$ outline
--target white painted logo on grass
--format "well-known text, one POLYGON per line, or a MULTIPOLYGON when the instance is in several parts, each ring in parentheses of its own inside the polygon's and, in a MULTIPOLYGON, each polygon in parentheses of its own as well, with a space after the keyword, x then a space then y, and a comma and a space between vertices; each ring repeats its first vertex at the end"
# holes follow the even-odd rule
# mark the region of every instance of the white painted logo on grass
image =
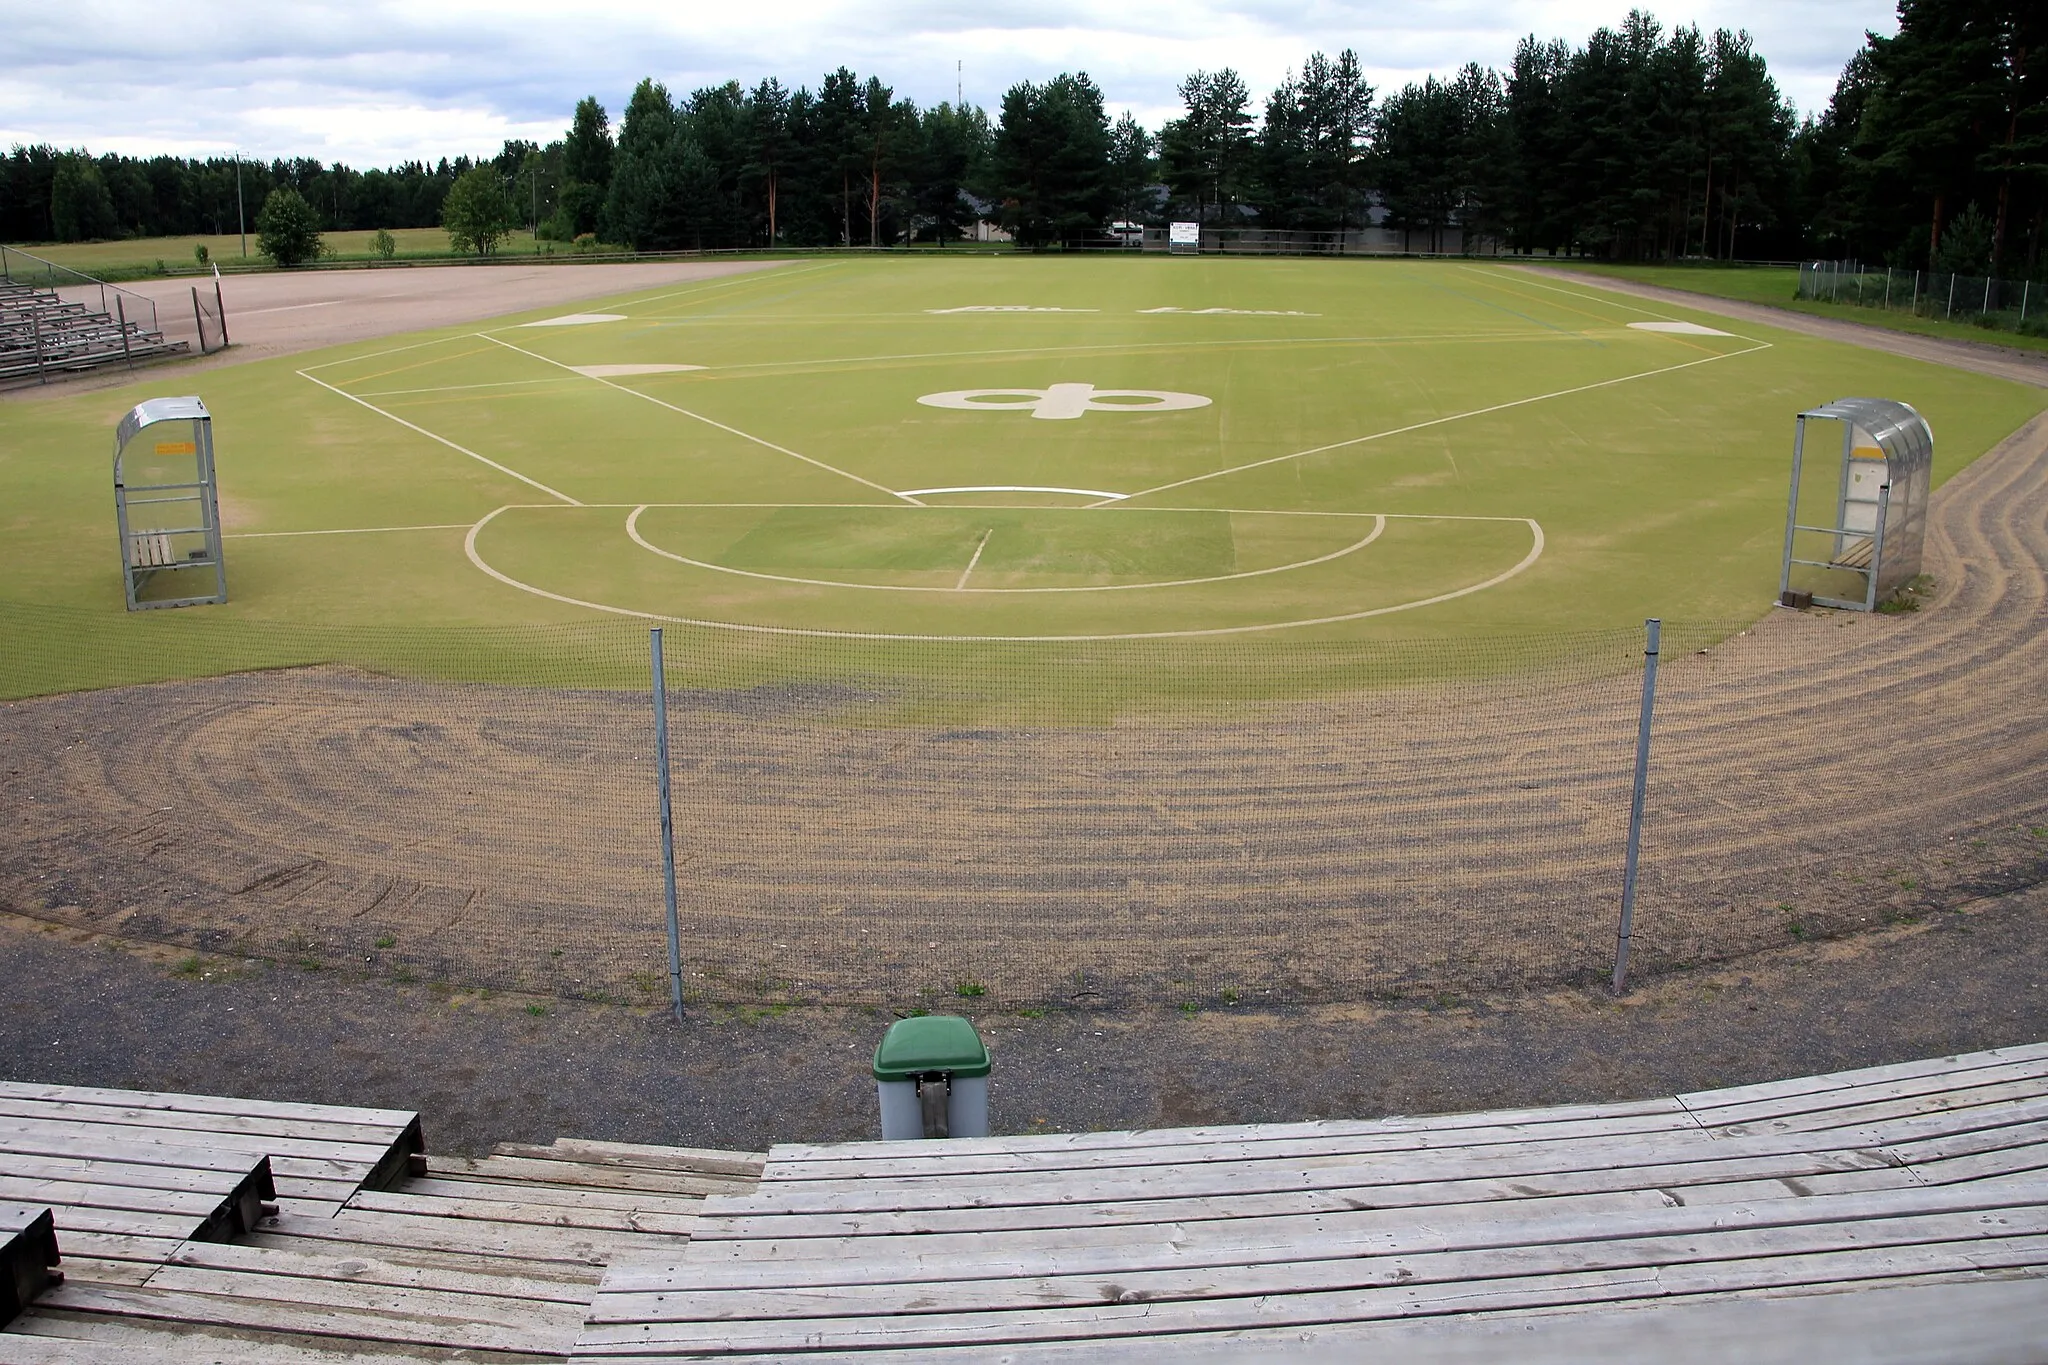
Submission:
POLYGON ((625 315, 602 313, 577 313, 521 324, 524 327, 574 326, 625 320, 625 315))
POLYGON ((1630 329, 1659 333, 1724 337, 1733 335, 1726 332, 1689 322, 1681 321, 1654 321, 1650 322, 1634 322, 1627 324, 1630 329))
POLYGON ((1211 405, 1209 397, 1183 392, 1142 390, 1102 390, 1085 383, 1058 383, 1046 388, 994 388, 944 392, 918 397, 917 402, 928 407, 972 411, 1029 411, 1034 419, 1059 420, 1077 419, 1092 411, 1157 412, 1192 409, 1211 405))

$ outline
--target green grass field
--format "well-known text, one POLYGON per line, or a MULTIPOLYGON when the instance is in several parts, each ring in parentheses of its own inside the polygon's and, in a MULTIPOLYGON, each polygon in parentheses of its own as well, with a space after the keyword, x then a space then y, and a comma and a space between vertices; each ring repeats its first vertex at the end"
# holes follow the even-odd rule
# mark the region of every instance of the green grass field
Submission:
MULTIPOLYGON (((350 633, 352 658, 375 665, 388 640, 471 638, 453 629, 589 622, 701 624, 769 657, 790 642, 869 639, 906 652, 977 640, 1298 642, 1554 635, 1667 620, 1753 620, 1775 592, 1793 414, 1851 393, 1911 401, 1937 432, 1937 480, 1950 476, 2045 405, 2041 392, 2014 384, 1611 295, 1484 263, 1010 258, 812 261, 582 307, 611 320, 540 326, 547 313, 196 373, 165 369, 126 389, 0 405, 0 519, 14 553, 0 601, 64 609, 65 630, 164 660, 159 672, 218 670, 280 659, 280 629, 350 633), (131 618, 123 609, 107 462, 113 421, 141 397, 197 391, 215 415, 231 603, 131 618)), ((560 661, 523 658, 496 634, 491 676, 562 676, 560 661)))

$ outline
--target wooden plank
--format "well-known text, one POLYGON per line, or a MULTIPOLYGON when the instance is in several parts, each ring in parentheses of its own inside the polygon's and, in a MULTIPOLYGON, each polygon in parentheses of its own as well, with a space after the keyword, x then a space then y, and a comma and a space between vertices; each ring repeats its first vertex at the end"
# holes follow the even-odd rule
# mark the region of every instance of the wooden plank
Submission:
MULTIPOLYGON (((583 1300, 536 1299, 285 1273, 253 1273, 172 1264, 157 1271, 148 1284, 151 1291, 205 1296, 211 1300, 231 1299, 238 1302, 274 1304, 282 1308, 345 1308, 513 1328, 530 1327, 537 1329, 523 1349, 567 1350, 582 1322, 585 1309, 583 1300)), ((469 1341, 443 1337, 438 1344, 463 1345, 469 1341)))
POLYGON ((679 1260, 664 1264, 631 1260, 608 1269, 601 1284, 604 1295, 801 1285, 807 1287, 1134 1273, 1149 1269, 1195 1270, 1349 1257, 1418 1254, 1689 1235, 1730 1229, 1820 1225, 1885 1217, 1990 1212, 2048 1202, 2048 1180, 1992 1189, 1980 1187, 1915 1188, 1719 1205, 1672 1205, 1656 1200, 1636 1209, 1577 1206, 1566 1210, 1493 1204, 1431 1210, 1426 1221, 1406 1212, 1252 1222, 1229 1220, 1152 1229, 1150 1240, 1061 1240, 1049 1245, 989 1233, 962 1237, 849 1240, 842 1255, 828 1260, 722 1260, 706 1258, 704 1244, 693 1244, 679 1260))
POLYGON ((124 1285, 141 1285, 158 1269, 158 1263, 137 1261, 132 1259, 104 1259, 81 1255, 68 1250, 63 1259, 63 1271, 67 1279, 82 1282, 124 1285))
POLYGON ((634 1191, 673 1196, 741 1193, 751 1190, 757 1182, 749 1178, 691 1174, 618 1167, 596 1167, 572 1163, 497 1156, 481 1158, 427 1156, 426 1174, 438 1176, 464 1176, 493 1181, 522 1181, 634 1191))
POLYGON ((1288 1123, 1221 1125, 1168 1129, 1036 1134, 953 1140, 940 1144, 917 1140, 814 1144, 775 1144, 768 1153, 768 1163, 837 1159, 855 1161, 925 1154, 935 1144, 951 1150, 1002 1151, 1025 1153, 1247 1141, 1292 1141, 1418 1131, 1451 1132, 1464 1127, 1499 1127, 1518 1124, 1566 1123, 1657 1114, 1684 1116, 1684 1107, 1673 1097, 1615 1103, 1419 1116, 1398 1115, 1369 1120, 1313 1120, 1288 1123))
POLYGON ((1942 1094, 2019 1081, 2048 1079, 2048 1057, 1974 1068, 1966 1072, 1944 1072, 1897 1078, 1867 1085, 1801 1092, 1793 1096, 1703 1105, 1686 1111, 1710 1128, 1783 1116, 1792 1117, 1909 1098, 1942 1094))
POLYGON ((573 1335, 573 1327, 546 1320, 538 1305, 526 1308, 530 1320, 511 1323, 430 1315, 402 1306, 299 1304, 153 1289, 67 1285, 44 1296, 49 1307, 196 1324, 286 1332, 399 1344, 518 1351, 558 1351, 565 1335, 573 1335))
POLYGON ((1982 1086, 1952 1089, 1795 1113, 1755 1116, 1731 1123, 1709 1122, 1706 1130, 1717 1135, 1740 1135, 1756 1132, 1825 1131, 1837 1128, 1879 1127, 1891 1121, 1994 1107, 2016 1101, 2036 1100, 2048 1094, 2048 1078, 2035 1077, 1982 1086))
POLYGON ((70 1140, 98 1147, 148 1148, 157 1146, 170 1151, 244 1153, 325 1163, 338 1175, 345 1171, 367 1170, 385 1157, 388 1146, 303 1139, 264 1134, 220 1133, 107 1124, 83 1125, 64 1119, 0 1118, 0 1151, 45 1151, 47 1139, 70 1140))
POLYGON ((1959 1075, 1981 1068, 2048 1059, 2048 1043, 2015 1046, 1818 1075, 1796 1077, 1750 1085, 1679 1094, 1675 1100, 1692 1112, 1769 1099, 1794 1097, 1888 1083, 1899 1079, 1943 1075, 1959 1075))
POLYGON ((1334 1189, 1367 1191, 1377 1186, 1472 1179, 1511 1179, 1601 1173, 1611 1182, 1645 1171, 1647 1183, 1664 1183, 1663 1170, 1761 1158, 1829 1158, 1824 1168, 1897 1163, 1882 1154, 1870 1134, 1834 1133, 1822 1138, 1804 1134, 1769 1135, 1713 1140, 1700 1133, 1682 1141, 1597 1140, 1419 1151, 1376 1162, 1254 1161, 1041 1175, 1027 1180, 983 1176, 905 1181, 765 1183, 754 1195, 706 1202, 705 1214, 788 1215, 1061 1205, 1334 1189))
POLYGON ((792 1160, 782 1157, 780 1146, 763 1176, 778 1185, 788 1181, 857 1180, 1022 1175, 1071 1170, 1120 1169, 1204 1162, 1367 1158, 1415 1151, 1669 1133, 1696 1141, 1701 1127, 1690 1115, 1674 1110, 1604 1120, 1549 1124, 1468 1125, 1442 1131, 1424 1128, 1309 1138, 1153 1143, 1129 1147, 1096 1146, 1038 1152, 1019 1152, 985 1147, 980 1140, 923 1143, 927 1150, 894 1156, 792 1160))
POLYGON ((1143 1167, 1127 1173, 1049 1173, 1027 1180, 990 1176, 864 1182, 806 1181, 783 1185, 770 1177, 752 1197, 706 1204, 706 1214, 743 1211, 765 1214, 880 1212, 973 1205, 1073 1204, 1122 1200, 1326 1188, 1367 1188, 1375 1183, 1487 1176, 1513 1178, 1599 1169, 1650 1169, 1685 1162, 1827 1150, 1875 1154, 1887 1147, 1924 1138, 2048 1119, 2048 1098, 1988 1110, 1918 1116, 1867 1129, 1715 1138, 1669 1134, 1653 1139, 1622 1138, 1417 1151, 1366 1163, 1309 1160, 1143 1167))
MULTIPOLYGON (((1923 1365, 1929 1361, 2005 1362, 2033 1359, 2048 1334, 2048 1295, 2033 1276, 1987 1278, 1956 1276, 1888 1277, 1862 1282, 1851 1292, 1818 1292, 1799 1286, 1740 1295, 1703 1295, 1576 1310, 1464 1315, 1290 1328, 1162 1335, 1116 1341, 1040 1342, 1028 1346, 956 1347, 942 1357, 950 1365, 1054 1365, 1076 1361, 1183 1365, 1242 1360, 1400 1361, 1407 1365, 1580 1365, 1590 1361, 1654 1361, 1661 1365, 1722 1365, 1735 1359, 1755 1365, 1801 1365, 1820 1357, 1872 1365, 1923 1365)), ((932 1355, 883 1349, 863 1352, 804 1352, 803 1359, 816 1365, 920 1365, 932 1355)), ((724 1356, 735 1363, 784 1357, 724 1356)))
POLYGON ((490 1256, 576 1266, 601 1267, 621 1255, 665 1254, 674 1250, 674 1243, 667 1238, 580 1228, 571 1229, 388 1213, 365 1214, 346 1208, 331 1218, 302 1218, 287 1213, 265 1222, 263 1233, 321 1241, 341 1241, 390 1246, 395 1250, 440 1252, 468 1256, 490 1256))
POLYGON ((399 1132, 390 1125, 335 1122, 264 1115, 201 1113, 168 1109, 57 1100, 27 1100, 0 1095, 0 1117, 162 1129, 172 1132, 217 1134, 230 1133, 292 1137, 383 1147, 389 1145, 399 1132))
POLYGON ((60 1244, 82 1230, 112 1235, 162 1239, 175 1243, 183 1241, 192 1231, 194 1220, 190 1215, 104 1209, 80 1206, 69 1206, 64 1209, 60 1244))
POLYGON ((54 1131, 0 1135, 0 1168, 17 1156, 75 1157, 79 1159, 235 1173, 249 1168, 250 1156, 246 1153, 145 1141, 113 1140, 77 1131, 54 1131))
POLYGON ((11 1154, 0 1157, 0 1180, 16 1181, 59 1180, 96 1186, 131 1186, 150 1189, 221 1192, 232 1187, 235 1178, 251 1164, 244 1159, 225 1169, 199 1169, 73 1157, 11 1154))
POLYGON ((522 1300, 587 1305, 595 1287, 590 1275, 535 1274, 493 1267, 475 1257, 452 1263, 449 1257, 424 1263, 394 1259, 357 1245, 347 1249, 307 1248, 303 1245, 191 1244, 178 1249, 172 1265, 253 1276, 289 1276, 522 1300))
POLYGON ((18 1099, 33 1099, 151 1109, 164 1109, 196 1114, 254 1115, 405 1129, 418 1121, 415 1112, 310 1104, 288 1103, 170 1092, 152 1092, 0 1081, 0 1096, 18 1099))
POLYGON ((498 1143, 492 1148, 495 1155, 572 1162, 591 1165, 619 1166, 711 1174, 759 1177, 766 1160, 766 1154, 623 1143, 585 1139, 558 1138, 548 1146, 517 1143, 498 1143))
POLYGON ((1446 1284, 1386 1284, 1366 1289, 1173 1302, 1104 1302, 1081 1308, 804 1319, 784 1322, 700 1324, 628 1323, 587 1327, 577 1343, 576 1355, 645 1354, 660 1350, 796 1353, 818 1349, 935 1348, 961 1343, 1031 1342, 1091 1336, 1147 1336, 1155 1333, 1294 1326, 1430 1315, 1612 1303, 1682 1293, 1751 1291, 1795 1285, 1846 1284, 1861 1279, 2039 1265, 2048 1254, 2048 1237, 2029 1236, 1903 1247, 1883 1246, 1668 1267, 1520 1276, 1504 1280, 1461 1280, 1446 1284))
POLYGON ((52 1179, 12 1180, 0 1176, 0 1199, 36 1201, 60 1207, 83 1207, 107 1210, 142 1211, 178 1215, 195 1222, 209 1216, 234 1189, 234 1181, 217 1182, 213 1190, 152 1189, 147 1187, 102 1185, 52 1179))
POLYGON ((153 1265, 169 1257, 183 1242, 183 1238, 144 1236, 105 1232, 81 1228, 68 1220, 62 1230, 61 1247, 67 1256, 79 1256, 102 1260, 127 1260, 153 1265))
POLYGON ((693 1217, 702 1205, 702 1197, 655 1195, 599 1189, 576 1189, 526 1182, 504 1185, 478 1180, 454 1180, 429 1177, 410 1180, 399 1193, 469 1199, 487 1199, 518 1203, 616 1209, 642 1209, 693 1217))
POLYGON ((517 1203, 501 1200, 457 1199, 392 1192, 365 1192, 352 1199, 347 1208, 354 1211, 414 1214, 453 1220, 468 1220, 621 1232, 640 1232, 687 1236, 696 1223, 695 1215, 678 1215, 650 1210, 620 1210, 517 1203))
POLYGON ((748 1238, 781 1241, 785 1246, 811 1238, 1029 1229, 1051 1236, 1078 1227, 1169 1224, 1186 1219, 1294 1215, 1395 1208, 1417 1210, 1448 1203, 1531 1199, 1651 1188, 1691 1203, 1695 1186, 1712 1187, 1747 1181, 1755 1198, 1756 1182, 1777 1182, 1785 1198, 1803 1196, 1822 1178, 1842 1171, 1867 1176, 1871 1185, 1917 1185, 1911 1173, 1872 1154, 1822 1153, 1731 1160, 1620 1171, 1571 1172, 1500 1179, 1487 1177, 1417 1181, 1409 1184, 1319 1188, 1264 1194, 1225 1194, 1167 1200, 1141 1198, 1090 1203, 891 1210, 769 1218, 746 1206, 755 1201, 726 1201, 742 1207, 728 1213, 707 1207, 691 1236, 695 1242, 748 1238))
MULTIPOLYGON (((601 1287, 588 1316, 589 1323, 779 1322, 803 1318, 1060 1310, 1112 1303, 1144 1303, 1162 1308, 1192 1301, 1374 1289, 1394 1285, 1457 1284, 1556 1274, 1642 1269, 1698 1271, 1710 1263, 1841 1252, 1864 1248, 1918 1249, 1980 1239, 1988 1219, 1982 1211, 1785 1225, 1725 1227, 1659 1236, 1518 1244, 1511 1240, 1480 1249, 1321 1255, 1322 1248, 1306 1248, 1302 1259, 1185 1268, 1136 1266, 1104 1272, 975 1279, 926 1278, 894 1283, 771 1285, 716 1289, 692 1287, 640 1294, 601 1287)), ((1999 1237, 2048 1236, 2048 1208, 1998 1212, 1999 1237)))

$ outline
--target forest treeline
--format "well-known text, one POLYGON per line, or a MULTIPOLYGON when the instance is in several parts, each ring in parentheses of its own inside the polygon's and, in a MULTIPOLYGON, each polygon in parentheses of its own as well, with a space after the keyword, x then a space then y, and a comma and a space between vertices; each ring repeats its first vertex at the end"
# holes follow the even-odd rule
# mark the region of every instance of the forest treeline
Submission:
POLYGON ((1664 27, 1642 11, 1578 44, 1525 38, 1505 71, 1474 65, 1395 90, 1375 90, 1353 51, 1312 55, 1260 100, 1234 70, 1193 72, 1180 84, 1181 112, 1155 130, 1109 112, 1103 92, 1083 73, 1014 85, 994 111, 902 99, 881 79, 838 68, 812 88, 735 81, 678 95, 650 78, 635 89, 616 122, 595 97, 579 102, 562 139, 544 147, 515 140, 481 164, 462 158, 365 171, 311 160, 144 159, 18 146, 0 166, 0 239, 23 241, 232 232, 238 222, 236 175, 248 219, 273 187, 296 189, 331 230, 436 224, 451 185, 476 163, 497 171, 517 212, 545 237, 593 237, 643 250, 957 241, 988 220, 1030 247, 1097 239, 1115 222, 1157 224, 1173 219, 1295 230, 1399 229, 1418 251, 1444 246, 1448 228, 1519 251, 1576 253, 1615 259, 1841 257, 1970 273, 2038 274, 2048 193, 2048 7, 2016 0, 1901 0, 1896 37, 1867 36, 1820 115, 1800 121, 1745 33, 1664 27))

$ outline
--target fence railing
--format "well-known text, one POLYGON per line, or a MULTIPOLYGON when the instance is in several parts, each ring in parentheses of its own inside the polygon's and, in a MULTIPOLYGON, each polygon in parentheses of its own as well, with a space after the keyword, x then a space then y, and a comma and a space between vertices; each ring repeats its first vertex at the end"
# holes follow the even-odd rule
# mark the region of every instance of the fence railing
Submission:
POLYGON ((128 324, 150 332, 161 332, 155 300, 13 247, 0 245, 0 282, 53 290, 65 301, 83 304, 95 312, 123 320, 128 324))
POLYGON ((1970 323, 1992 329, 2048 336, 2048 308, 2043 307, 2048 286, 2036 290, 2033 282, 1953 273, 1868 267, 1854 260, 1807 262, 1800 266, 1797 298, 1906 313, 1923 318, 1970 323))

